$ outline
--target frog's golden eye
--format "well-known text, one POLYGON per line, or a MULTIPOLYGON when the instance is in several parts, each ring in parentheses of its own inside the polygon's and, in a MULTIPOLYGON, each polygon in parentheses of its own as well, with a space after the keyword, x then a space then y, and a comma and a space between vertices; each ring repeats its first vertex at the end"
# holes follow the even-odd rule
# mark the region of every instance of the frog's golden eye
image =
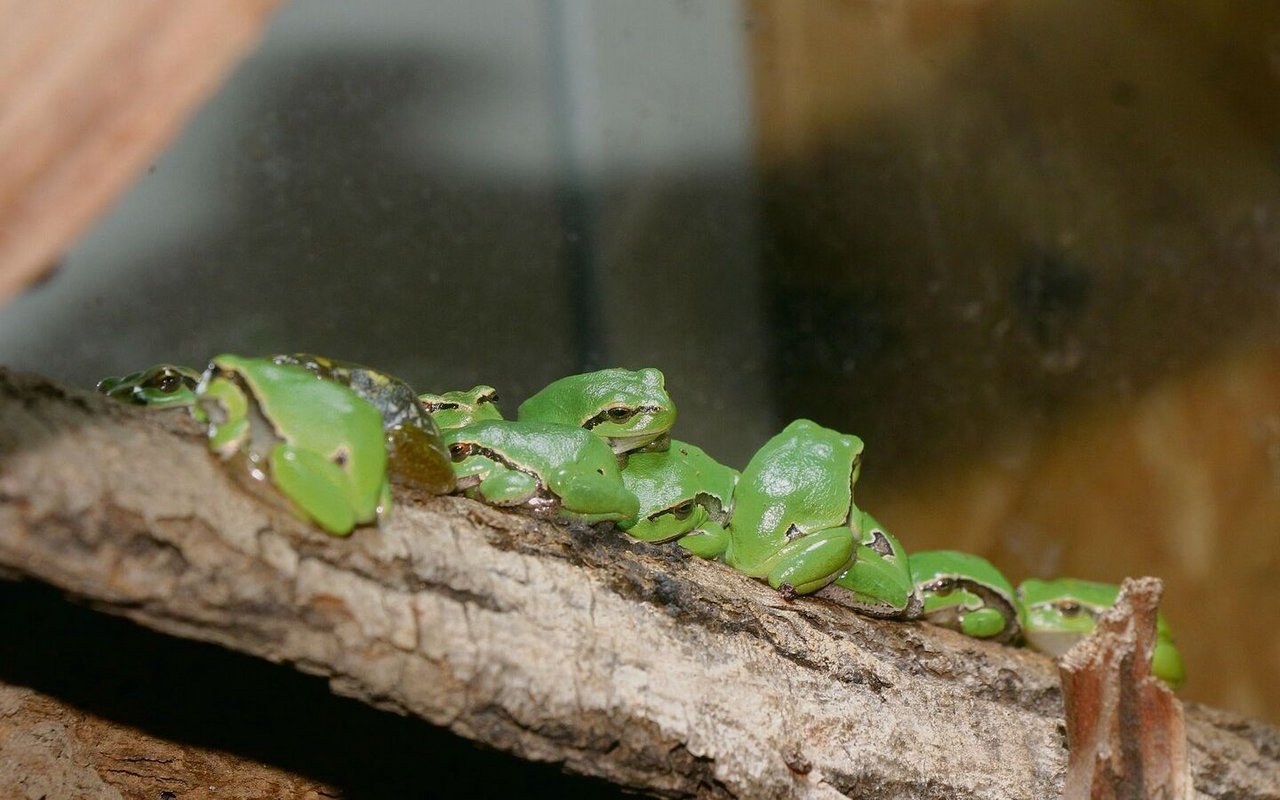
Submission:
POLYGON ((449 445, 449 450, 452 460, 456 462, 464 460, 468 455, 470 451, 470 447, 464 443, 459 442, 449 445))
POLYGON ((634 409, 626 407, 613 407, 606 410, 606 414, 612 422, 623 422, 630 419, 636 413, 634 409))
POLYGON ((1058 611, 1065 617, 1071 618, 1079 615, 1084 610, 1080 603, 1070 600, 1057 601, 1055 605, 1058 611))
POLYGON ((693 512, 695 504, 691 499, 676 506, 672 509, 672 514, 676 519, 681 520, 687 519, 693 512))
POLYGON ((939 596, 947 596, 956 588, 956 580, 949 578, 945 578, 937 581, 929 588, 934 593, 939 596))

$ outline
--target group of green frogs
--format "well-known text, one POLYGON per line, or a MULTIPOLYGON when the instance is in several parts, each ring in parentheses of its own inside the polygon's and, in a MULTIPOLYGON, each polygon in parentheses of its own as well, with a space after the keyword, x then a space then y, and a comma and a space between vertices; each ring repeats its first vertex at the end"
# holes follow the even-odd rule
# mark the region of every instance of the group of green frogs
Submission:
MULTIPOLYGON (((203 371, 167 364, 98 383, 108 397, 155 408, 186 408, 208 431, 209 448, 242 479, 332 535, 345 535, 391 511, 393 483, 431 494, 460 493, 487 504, 585 523, 611 522, 637 540, 672 544, 760 579, 787 596, 810 595, 828 598, 869 616, 900 620, 924 620, 975 637, 1060 655, 1095 628, 1098 617, 1117 599, 1117 586, 1070 578, 1025 581, 1016 588, 987 559, 950 549, 908 553, 894 535, 853 501, 864 448, 861 439, 800 418, 763 444, 741 472, 718 462, 694 444, 670 438, 677 412, 659 369, 608 369, 557 379, 519 405, 514 419, 503 418, 493 387, 420 395, 404 381, 364 366, 301 353, 263 358, 220 355, 203 371)), ((1159 618, 1151 672, 1175 688, 1185 679, 1182 661, 1163 616, 1159 618)))

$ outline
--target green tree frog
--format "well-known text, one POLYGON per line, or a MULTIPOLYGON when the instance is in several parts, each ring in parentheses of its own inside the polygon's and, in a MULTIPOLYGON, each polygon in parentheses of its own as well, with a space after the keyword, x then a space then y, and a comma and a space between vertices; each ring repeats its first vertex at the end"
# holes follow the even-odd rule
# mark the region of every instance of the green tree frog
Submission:
POLYGON ((521 404, 516 411, 518 420, 557 423, 581 427, 604 439, 618 456, 641 449, 664 450, 669 444, 668 432, 676 420, 676 409, 664 387, 664 376, 658 369, 648 368, 637 371, 615 368, 566 377, 553 382, 521 404))
POLYGON ((479 421, 504 419, 496 404, 499 399, 495 388, 485 385, 479 385, 468 391, 451 391, 440 394, 423 393, 418 396, 419 401, 423 407, 433 418, 441 430, 459 428, 479 421))
POLYGON ((853 515, 857 521, 854 527, 858 538, 854 563, 830 584, 819 591, 817 595, 850 607, 861 613, 871 616, 896 619, 915 619, 921 616, 923 609, 923 600, 912 578, 908 556, 898 539, 867 512, 859 510, 853 515))
POLYGON ((200 379, 200 372, 189 367, 167 364, 160 364, 120 377, 107 377, 98 382, 96 389, 111 398, 134 404, 155 407, 193 407, 196 401, 195 389, 200 379))
POLYGON ((853 487, 858 475, 863 444, 859 438, 832 430, 800 418, 760 447, 743 471, 734 495, 734 508, 729 527, 729 543, 723 557, 727 564, 753 577, 763 578, 785 594, 809 594, 827 585, 852 564, 856 543, 852 527, 853 487))
POLYGON ((973 637, 988 639, 1004 644, 1015 642, 1020 635, 1022 612, 1012 585, 989 561, 976 555, 950 550, 936 550, 912 554, 909 558, 913 579, 923 598, 923 618, 931 623, 956 630, 973 637))
POLYGON ((391 498, 386 474, 387 454, 380 411, 341 383, 318 379, 303 367, 277 364, 268 359, 221 355, 213 360, 197 388, 198 401, 209 421, 209 447, 227 462, 238 462, 251 478, 270 482, 290 501, 295 512, 334 535, 346 535, 357 525, 375 521, 380 513, 390 508, 391 498))
MULTIPOLYGON (((1119 586, 1070 578, 1061 578, 1049 581, 1034 579, 1023 581, 1016 590, 1026 614, 1023 636, 1029 647, 1058 658, 1095 629, 1099 615, 1114 604, 1119 593, 1119 586)), ((1176 690, 1185 682, 1185 671, 1182 657, 1174 642, 1171 630, 1163 614, 1157 614, 1156 640, 1152 657, 1152 673, 1176 690)))
POLYGON ((553 423, 489 420, 445 432, 445 439, 452 457, 458 486, 467 496, 497 506, 524 506, 581 522, 624 521, 634 519, 640 507, 636 496, 625 487, 613 451, 602 441, 581 428, 553 423))
POLYGON ((382 416, 388 459, 388 475, 393 482, 433 494, 446 494, 452 492, 455 486, 451 460, 436 423, 421 405, 415 392, 408 384, 398 378, 362 365, 309 354, 275 355, 274 363, 301 366, 320 378, 346 386, 377 409, 382 416))
POLYGON ((644 452, 632 454, 622 472, 623 483, 639 499, 639 511, 637 519, 619 523, 619 527, 638 539, 658 543, 677 541, 688 550, 707 558, 717 558, 727 545, 727 534, 724 527, 731 513, 733 491, 740 475, 737 471, 716 461, 696 446, 673 439, 667 452, 644 452))

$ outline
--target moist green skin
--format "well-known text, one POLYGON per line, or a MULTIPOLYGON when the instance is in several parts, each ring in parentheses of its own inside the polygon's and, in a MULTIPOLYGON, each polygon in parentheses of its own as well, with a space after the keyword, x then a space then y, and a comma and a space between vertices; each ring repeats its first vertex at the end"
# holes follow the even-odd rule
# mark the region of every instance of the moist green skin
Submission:
POLYGON ((818 592, 820 596, 850 607, 861 613, 875 617, 907 620, 919 618, 923 612, 923 600, 912 578, 908 556, 898 539, 869 514, 859 510, 855 514, 858 537, 855 561, 829 585, 818 592))
POLYGON ((431 494, 448 494, 456 488, 450 458, 436 423, 422 406, 415 391, 403 380, 363 365, 310 354, 274 355, 273 363, 299 366, 319 377, 345 386, 376 408, 382 416, 388 459, 388 475, 393 482, 431 494))
POLYGON ((739 476, 737 471, 716 461, 696 446, 673 439, 667 452, 644 452, 631 455, 622 473, 624 484, 639 500, 638 518, 620 523, 619 527, 638 539, 658 543, 676 541, 690 551, 708 558, 717 558, 727 545, 727 534, 724 527, 731 513, 733 491, 739 476))
POLYGON ((382 414, 345 385, 317 378, 301 366, 275 364, 267 359, 221 355, 213 360, 196 390, 200 405, 210 421, 209 438, 211 449, 225 460, 238 460, 253 478, 269 481, 290 502, 297 513, 335 535, 347 535, 356 525, 372 522, 390 506, 382 414))
POLYGON ((1004 644, 1015 642, 1020 635, 1022 612, 1011 583, 988 561, 978 556, 953 550, 936 550, 912 554, 909 559, 913 579, 923 598, 923 618, 927 621, 978 638, 990 639, 1004 644))
POLYGON ((419 403, 432 417, 442 431, 459 428, 481 421, 504 419, 496 404, 498 399, 497 392, 492 386, 478 385, 467 391, 451 391, 440 394, 425 393, 418 395, 419 403))
POLYGON ((590 522, 634 520, 639 508, 638 500, 625 486, 613 452, 604 442, 581 428, 553 423, 490 420, 446 432, 445 438, 453 459, 458 486, 471 498, 500 506, 525 506, 538 511, 553 513, 564 519, 590 522))
MULTIPOLYGON (((1072 646, 1095 630, 1098 617, 1115 603, 1120 589, 1116 585, 1070 578, 1062 578, 1048 581, 1035 579, 1024 581, 1016 591, 1026 613, 1024 637, 1029 647, 1055 657, 1061 656, 1072 646)), ((1185 669, 1182 657, 1174 642, 1170 626, 1163 614, 1157 614, 1156 640, 1152 656, 1152 673, 1177 690, 1185 681, 1185 669)))
POLYGON ((608 443, 615 453, 620 455, 646 448, 658 450, 666 449, 666 435, 676 420, 676 409, 664 386, 664 376, 658 369, 648 368, 637 371, 615 368, 565 377, 553 382, 521 404, 517 410, 517 420, 556 423, 585 428, 608 443))
POLYGON ((168 364, 159 364, 121 377, 107 377, 99 381, 96 387, 98 391, 113 399, 137 405, 160 408, 194 407, 196 402, 195 390, 201 376, 197 370, 184 366, 168 364))
POLYGON ((750 576, 763 578, 786 594, 807 594, 824 587, 851 565, 855 552, 855 533, 850 524, 853 511, 853 485, 857 480, 863 443, 858 437, 840 433, 804 419, 796 420, 762 446, 743 471, 734 495, 734 508, 729 527, 729 545, 723 556, 726 563, 750 576))

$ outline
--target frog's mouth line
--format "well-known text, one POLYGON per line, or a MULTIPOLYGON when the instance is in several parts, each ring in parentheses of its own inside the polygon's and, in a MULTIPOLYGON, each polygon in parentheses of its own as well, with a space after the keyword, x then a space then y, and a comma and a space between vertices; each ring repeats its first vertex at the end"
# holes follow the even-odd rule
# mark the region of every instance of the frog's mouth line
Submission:
MULTIPOLYGON (((479 457, 486 458, 508 469, 526 474, 533 478, 537 486, 537 493, 525 503, 531 507, 540 510, 553 508, 558 506, 560 501, 551 492, 537 473, 514 463, 505 457, 491 449, 472 442, 464 442, 467 446, 468 450, 466 458, 479 457)), ((471 488, 484 480, 478 476, 469 476, 464 478, 458 478, 457 485, 459 489, 471 488)))

